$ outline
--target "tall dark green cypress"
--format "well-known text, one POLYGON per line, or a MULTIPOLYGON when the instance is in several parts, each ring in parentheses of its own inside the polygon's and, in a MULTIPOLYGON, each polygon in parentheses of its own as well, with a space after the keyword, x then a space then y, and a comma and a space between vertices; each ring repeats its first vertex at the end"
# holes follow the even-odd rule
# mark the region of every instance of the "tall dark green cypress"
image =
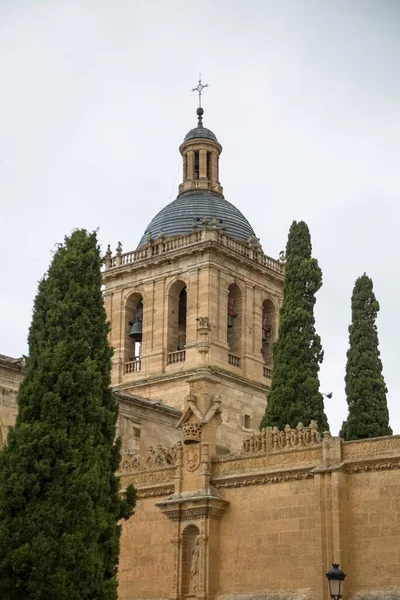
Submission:
POLYGON ((18 396, 19 411, 15 427, 10 430, 6 447, 0 454, 0 599, 5 600, 115 600, 117 596, 117 573, 120 533, 119 519, 131 516, 135 502, 135 491, 130 487, 122 498, 116 473, 120 459, 120 446, 114 441, 118 409, 110 388, 111 359, 112 351, 107 338, 108 329, 101 288, 101 261, 95 233, 77 230, 57 249, 47 275, 39 284, 29 336, 30 357, 27 364, 27 371, 18 396))
POLYGON ((324 409, 323 397, 319 390, 319 366, 323 358, 323 352, 320 338, 315 329, 314 307, 316 294, 322 284, 322 273, 317 260, 311 257, 312 246, 308 227, 305 222, 293 222, 290 228, 286 250, 286 268, 283 303, 280 314, 279 336, 274 348, 274 365, 272 376, 271 389, 268 394, 266 411, 259 427, 276 426, 281 429, 288 423, 293 429, 300 422, 307 426, 311 420, 317 421, 319 430, 323 431, 329 428, 324 409))
POLYGON ((352 316, 352 321, 349 327, 349 348, 347 354, 347 362, 345 380, 347 401, 349 409, 347 420, 343 423, 340 436, 347 440, 351 440, 392 435, 392 430, 389 424, 389 415, 386 396, 387 390, 382 372, 382 364, 380 357, 376 318, 380 307, 373 291, 373 281, 365 274, 356 280, 351 300, 352 316))

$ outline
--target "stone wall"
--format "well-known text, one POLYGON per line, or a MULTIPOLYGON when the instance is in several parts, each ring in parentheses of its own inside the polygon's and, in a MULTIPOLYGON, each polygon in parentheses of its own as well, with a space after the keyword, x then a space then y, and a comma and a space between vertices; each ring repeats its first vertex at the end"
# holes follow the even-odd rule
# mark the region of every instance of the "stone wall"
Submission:
MULTIPOLYGON (((241 453, 211 458, 210 464, 210 483, 202 498, 212 497, 226 504, 225 510, 208 514, 197 505, 202 491, 181 493, 178 489, 188 489, 178 481, 193 478, 193 473, 185 473, 184 460, 181 467, 179 456, 186 448, 179 445, 172 465, 133 470, 122 475, 123 483, 134 482, 140 491, 137 512, 128 523, 124 524, 120 576, 120 599, 127 600, 142 598, 180 598, 176 585, 183 572, 177 561, 176 544, 184 544, 183 531, 190 522, 205 530, 209 554, 218 557, 218 569, 209 585, 207 597, 222 600, 328 600, 325 573, 333 562, 338 562, 347 574, 345 600, 398 600, 400 596, 400 436, 396 436, 346 443, 327 434, 322 439, 316 428, 300 428, 296 430, 268 430, 249 439, 241 453), (157 583, 153 588, 146 579, 154 573, 157 583), (206 522, 218 524, 218 529, 207 528, 206 522), (150 567, 141 571, 138 565, 143 563, 150 567), (143 527, 143 510, 148 526, 143 527)), ((205 469, 198 476, 207 478, 205 469)))
POLYGON ((23 358, 12 358, 4 355, 0 355, 0 449, 5 442, 7 435, 7 429, 15 423, 17 412, 17 395, 19 387, 24 375, 25 369, 25 362, 23 358))

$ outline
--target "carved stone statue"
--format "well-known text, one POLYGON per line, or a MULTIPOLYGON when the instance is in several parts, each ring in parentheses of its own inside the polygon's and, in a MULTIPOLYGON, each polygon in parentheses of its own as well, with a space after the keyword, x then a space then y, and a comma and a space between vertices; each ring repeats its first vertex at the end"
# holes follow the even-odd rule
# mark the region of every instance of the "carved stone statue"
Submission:
POLYGON ((193 549, 191 553, 191 568, 190 572, 191 576, 192 577, 196 576, 199 557, 199 553, 198 540, 196 540, 196 545, 193 549))

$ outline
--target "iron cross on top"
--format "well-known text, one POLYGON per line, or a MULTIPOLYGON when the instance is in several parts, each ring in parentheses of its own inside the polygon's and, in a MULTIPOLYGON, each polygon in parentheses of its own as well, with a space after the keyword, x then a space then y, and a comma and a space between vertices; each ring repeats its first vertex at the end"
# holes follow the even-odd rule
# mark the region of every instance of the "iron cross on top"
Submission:
POLYGON ((199 96, 199 107, 201 107, 201 102, 202 90, 207 87, 208 87, 208 84, 202 84, 201 76, 201 72, 199 75, 199 79, 198 86, 192 89, 192 91, 197 91, 199 96))

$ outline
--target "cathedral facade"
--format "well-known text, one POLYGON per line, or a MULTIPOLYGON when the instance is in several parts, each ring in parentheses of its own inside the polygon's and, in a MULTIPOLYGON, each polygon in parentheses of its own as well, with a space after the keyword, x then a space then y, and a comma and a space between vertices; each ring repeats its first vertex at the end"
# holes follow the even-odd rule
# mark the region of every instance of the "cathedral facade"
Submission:
MULTIPOLYGON (((135 514, 123 525, 119 577, 120 600, 329 600, 325 573, 335 561, 347 574, 345 600, 400 600, 400 436, 348 442, 319 430, 316 422, 300 424, 294 429, 257 429, 265 409, 272 368, 272 347, 277 335, 285 271, 284 255, 275 260, 264 253, 253 229, 241 212, 224 198, 219 172, 222 147, 214 133, 203 126, 203 110, 197 109, 198 125, 187 133, 180 147, 184 171, 177 198, 160 211, 148 225, 136 250, 124 252, 119 243, 114 254, 108 247, 103 277, 105 305, 111 325, 110 342, 113 347, 112 384, 119 407, 118 432, 122 440, 121 485, 135 484, 139 494, 135 514)), ((16 393, 23 374, 23 362, 0 356, 0 444, 5 443, 6 431, 16 416, 16 393)))

